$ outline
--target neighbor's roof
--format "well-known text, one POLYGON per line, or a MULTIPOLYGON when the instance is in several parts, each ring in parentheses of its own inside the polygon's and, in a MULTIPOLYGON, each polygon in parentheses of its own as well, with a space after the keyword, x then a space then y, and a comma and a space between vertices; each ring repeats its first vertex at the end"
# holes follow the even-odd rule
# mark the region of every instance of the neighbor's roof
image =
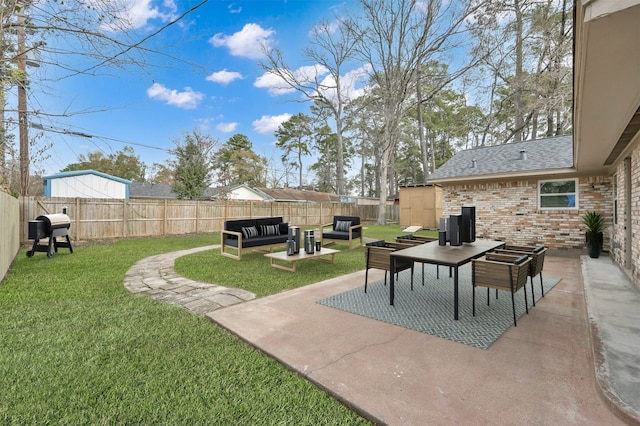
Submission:
POLYGON ((429 176, 428 183, 438 183, 453 180, 471 180, 476 178, 480 179, 544 174, 555 171, 568 173, 573 166, 573 135, 555 137, 484 147, 461 151, 429 176), (522 152, 526 153, 525 158, 521 160, 522 152))
POLYGON ((45 180, 47 180, 63 178, 86 175, 90 174, 98 176, 115 181, 126 184, 130 184, 132 181, 118 177, 94 170, 89 169, 85 170, 62 172, 42 177, 45 180))
POLYGON ((163 198, 174 199, 178 198, 177 194, 172 191, 171 185, 158 183, 158 184, 135 182, 135 181, 131 183, 130 190, 130 197, 135 198, 163 198))
MULTIPOLYGON (((133 181, 130 186, 130 198, 148 198, 171 199, 178 199, 178 194, 173 191, 171 185, 159 183, 143 183, 133 181)), ((217 195, 219 190, 215 188, 205 188, 203 195, 198 199, 209 199, 213 198, 217 195)))
POLYGON ((278 201, 291 201, 326 202, 340 202, 340 198, 338 195, 329 193, 312 191, 305 191, 288 188, 277 189, 279 188, 259 188, 259 190, 278 201))

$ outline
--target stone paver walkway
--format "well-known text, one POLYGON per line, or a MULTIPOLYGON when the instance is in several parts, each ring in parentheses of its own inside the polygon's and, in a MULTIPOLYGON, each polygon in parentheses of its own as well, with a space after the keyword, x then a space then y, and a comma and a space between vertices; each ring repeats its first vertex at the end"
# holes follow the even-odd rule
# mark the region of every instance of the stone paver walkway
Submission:
POLYGON ((163 302, 183 307, 198 315, 202 316, 218 309, 250 300, 255 298, 255 294, 238 288, 230 288, 213 284, 194 281, 176 274, 174 270, 175 259, 183 256, 202 251, 218 249, 220 245, 212 245, 173 252, 154 256, 143 259, 134 264, 125 276, 124 285, 127 290, 134 294, 144 295, 163 302))

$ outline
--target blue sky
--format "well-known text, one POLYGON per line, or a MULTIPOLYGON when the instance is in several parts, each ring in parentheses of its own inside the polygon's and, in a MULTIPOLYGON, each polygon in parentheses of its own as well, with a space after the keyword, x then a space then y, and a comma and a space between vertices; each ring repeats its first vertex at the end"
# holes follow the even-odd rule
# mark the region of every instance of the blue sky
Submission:
MULTIPOLYGON (((100 150, 107 154, 122 150, 127 145, 132 146, 139 157, 149 166, 155 162, 163 162, 171 157, 167 151, 175 146, 172 141, 186 132, 197 129, 218 139, 223 143, 234 134, 241 133, 249 137, 256 152, 279 163, 281 152, 274 147, 274 132, 278 125, 297 112, 308 111, 309 103, 300 103, 300 95, 295 93, 279 94, 258 64, 261 58, 259 44, 263 43, 283 49, 287 61, 293 68, 312 64, 302 61, 300 52, 308 43, 310 29, 322 18, 333 20, 335 10, 341 10, 345 3, 328 0, 282 0, 222 1, 210 0, 178 24, 170 27, 146 45, 183 59, 193 64, 157 57, 152 60, 159 66, 142 70, 133 66, 123 70, 109 70, 108 75, 71 77, 48 85, 47 93, 37 93, 37 108, 53 112, 100 111, 53 119, 33 117, 32 122, 51 128, 95 136, 91 138, 47 132, 43 141, 55 144, 50 159, 38 165, 47 174, 55 173, 70 163, 76 162, 79 155, 100 150)), ((149 34, 198 3, 194 1, 164 0, 128 0, 134 6, 129 17, 141 34, 149 34)), ((43 67, 36 72, 50 75, 57 71, 43 67)), ((34 136, 38 130, 30 129, 30 137, 34 136)))

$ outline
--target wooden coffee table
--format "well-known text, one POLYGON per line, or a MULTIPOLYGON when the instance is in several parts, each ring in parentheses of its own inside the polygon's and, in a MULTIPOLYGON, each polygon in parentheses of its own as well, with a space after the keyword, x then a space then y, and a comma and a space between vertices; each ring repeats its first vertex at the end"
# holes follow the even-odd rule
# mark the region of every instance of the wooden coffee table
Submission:
POLYGON ((325 263, 329 263, 333 264, 335 260, 335 254, 339 252, 339 250, 332 249, 323 247, 320 251, 316 251, 313 253, 309 254, 302 250, 297 254, 291 255, 287 255, 286 251, 265 254, 266 257, 270 258, 270 265, 275 268, 281 269, 292 272, 296 272, 296 263, 303 260, 310 259, 325 263), (287 266, 275 262, 280 261, 291 263, 293 266, 287 266), (330 259, 325 257, 331 255, 330 259))

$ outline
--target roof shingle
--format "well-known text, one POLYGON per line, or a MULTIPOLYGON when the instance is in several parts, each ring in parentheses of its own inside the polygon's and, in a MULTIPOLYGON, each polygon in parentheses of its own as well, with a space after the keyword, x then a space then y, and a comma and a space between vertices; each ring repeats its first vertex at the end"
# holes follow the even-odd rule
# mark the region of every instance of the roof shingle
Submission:
POLYGON ((429 176, 428 181, 439 179, 450 179, 501 174, 544 171, 555 169, 565 169, 573 166, 573 135, 541 139, 477 148, 458 152, 447 162, 429 176), (526 159, 521 159, 521 151, 526 152, 526 159))

